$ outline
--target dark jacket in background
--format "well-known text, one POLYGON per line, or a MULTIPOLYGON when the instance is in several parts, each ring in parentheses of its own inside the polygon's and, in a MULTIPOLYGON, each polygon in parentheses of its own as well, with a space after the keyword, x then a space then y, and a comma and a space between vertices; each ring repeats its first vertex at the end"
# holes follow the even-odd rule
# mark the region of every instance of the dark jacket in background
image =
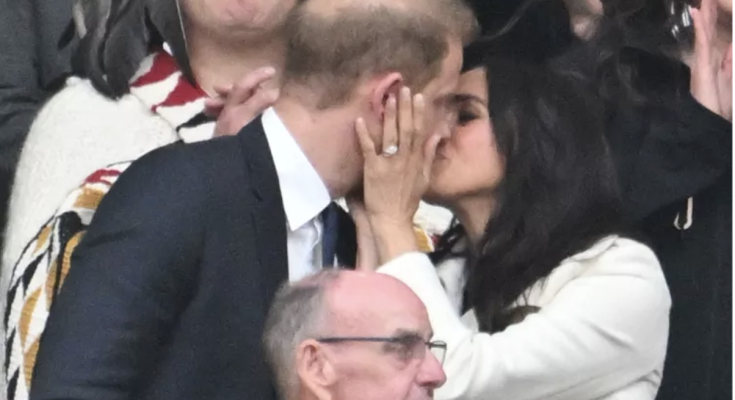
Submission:
MULTIPOLYGON (((70 69, 70 50, 59 51, 58 44, 64 31, 71 21, 71 0, 0 0, 0 227, 4 228, 11 183, 20 151, 33 119, 49 92, 70 69)), ((0 229, 1 236, 4 229, 0 229)))
POLYGON ((668 349, 663 382, 657 398, 661 400, 693 399, 712 400, 732 398, 732 136, 732 124, 699 104, 689 93, 689 72, 685 66, 632 49, 626 55, 627 61, 637 65, 638 77, 637 86, 648 100, 641 105, 622 105, 611 117, 608 127, 608 138, 617 167, 624 200, 624 211, 631 229, 652 247, 660 259, 673 299, 668 349))

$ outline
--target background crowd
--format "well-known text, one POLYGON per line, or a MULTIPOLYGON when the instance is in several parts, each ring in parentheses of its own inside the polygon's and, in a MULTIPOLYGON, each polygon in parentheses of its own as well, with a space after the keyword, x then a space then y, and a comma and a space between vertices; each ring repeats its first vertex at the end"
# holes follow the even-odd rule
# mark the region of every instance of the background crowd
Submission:
POLYGON ((290 399, 322 398, 319 393, 377 392, 373 398, 388 398, 387 369, 354 386, 327 385, 329 369, 310 369, 325 344, 365 335, 325 337, 321 330, 342 325, 358 333, 383 322, 351 316, 388 314, 389 300, 405 302, 401 322, 420 314, 411 345, 446 349, 443 369, 424 358, 413 382, 442 399, 723 399, 732 397, 732 2, 727 0, 475 0, 467 8, 458 0, 375 2, 383 14, 361 14, 349 0, 171 0, 79 1, 0 0, 0 222, 3 226, 0 300, 3 310, 3 390, 8 399, 228 397, 243 387, 228 383, 245 370, 253 373, 241 383, 265 397, 271 385, 260 358, 270 360, 281 396, 290 399), (281 289, 267 321, 260 305, 241 316, 235 308, 213 314, 207 307, 237 304, 240 279, 269 303, 282 281, 305 282, 281 289), (259 327, 266 329, 265 354, 245 363, 247 346, 205 336, 240 330, 246 344, 260 343, 259 327), (245 178, 264 202, 251 219, 233 216, 256 201, 234 189, 245 178), (223 266, 234 263, 262 269, 264 264, 285 265, 284 270, 243 276, 223 266), (378 275, 313 274, 317 266, 347 266, 378 275), (269 140, 248 142, 244 162, 231 153, 239 138, 259 132, 269 140), (293 382, 298 379, 315 397, 299 397, 293 382), (380 303, 370 299, 367 288, 387 290, 380 303), (381 117, 354 119, 366 110, 359 98, 381 117), (270 133, 276 130, 295 136, 297 146, 270 133), (196 379, 227 368, 207 385, 196 379), (328 308, 334 321, 325 324, 319 311, 328 308), (241 176, 229 171, 246 163, 248 172, 241 176), (297 131, 325 133, 304 140, 297 131), (253 262, 248 248, 266 254, 253 262), (275 169, 259 155, 271 152, 275 169), (97 325, 109 335, 87 333, 97 325), (288 362, 297 353, 297 372, 288 362), (226 327, 201 330, 204 323, 226 327))

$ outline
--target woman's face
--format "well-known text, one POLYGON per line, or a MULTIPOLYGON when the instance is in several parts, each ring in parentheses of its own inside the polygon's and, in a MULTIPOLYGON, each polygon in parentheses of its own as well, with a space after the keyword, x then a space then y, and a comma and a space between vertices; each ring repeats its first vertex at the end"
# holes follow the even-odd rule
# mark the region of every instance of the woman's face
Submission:
POLYGON ((450 207, 459 201, 474 197, 484 197, 491 198, 504 176, 505 168, 503 159, 497 148, 488 110, 488 84, 485 70, 480 68, 464 73, 460 78, 456 97, 459 106, 458 121, 450 137, 443 139, 439 145, 433 167, 430 187, 426 195, 426 201, 450 207))
POLYGON ((240 39, 264 34, 269 35, 284 22, 288 13, 296 4, 298 0, 180 0, 189 25, 197 31, 207 35, 214 35, 222 39, 240 39))

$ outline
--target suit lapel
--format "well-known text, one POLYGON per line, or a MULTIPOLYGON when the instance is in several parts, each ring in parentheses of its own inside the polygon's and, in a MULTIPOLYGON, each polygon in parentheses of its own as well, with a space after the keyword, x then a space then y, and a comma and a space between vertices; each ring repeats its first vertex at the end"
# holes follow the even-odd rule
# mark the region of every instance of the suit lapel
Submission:
POLYGON ((256 274, 260 279, 266 312, 276 291, 288 278, 287 236, 285 215, 278 177, 260 117, 249 124, 238 134, 244 155, 249 185, 252 191, 254 202, 251 213, 257 250, 258 271, 256 274))

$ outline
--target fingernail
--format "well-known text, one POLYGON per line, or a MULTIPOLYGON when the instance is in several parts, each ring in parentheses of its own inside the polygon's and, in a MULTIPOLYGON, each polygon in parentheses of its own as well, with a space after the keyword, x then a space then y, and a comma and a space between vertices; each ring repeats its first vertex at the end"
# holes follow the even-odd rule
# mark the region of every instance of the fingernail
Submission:
POLYGON ((276 71, 273 67, 266 67, 264 70, 264 74, 269 75, 275 75, 276 71))
POLYGON ((406 87, 403 87, 401 90, 401 94, 405 96, 409 96, 410 94, 410 88, 406 87))

